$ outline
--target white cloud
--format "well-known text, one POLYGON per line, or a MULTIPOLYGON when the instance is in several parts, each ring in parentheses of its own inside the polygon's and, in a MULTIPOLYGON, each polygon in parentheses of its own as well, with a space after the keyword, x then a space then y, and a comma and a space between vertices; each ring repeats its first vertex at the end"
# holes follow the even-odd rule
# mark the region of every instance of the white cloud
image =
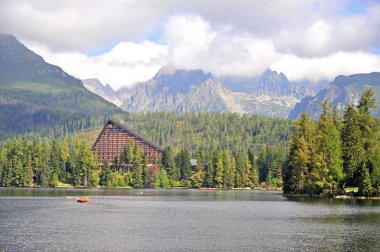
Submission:
MULTIPOLYGON (((110 83, 115 89, 125 86, 130 86, 137 82, 146 80, 152 77, 160 67, 168 63, 178 68, 196 69, 200 68, 217 76, 231 75, 244 76, 253 76, 261 74, 267 67, 284 72, 290 80, 298 81, 303 80, 318 81, 327 79, 332 80, 336 75, 375 71, 380 71, 380 56, 360 51, 349 51, 333 52, 326 56, 301 57, 291 51, 286 52, 278 48, 272 40, 255 36, 247 32, 237 32, 235 26, 214 26, 209 22, 198 15, 176 15, 168 19, 164 27, 162 43, 146 41, 141 43, 123 42, 116 45, 111 51, 95 57, 87 56, 81 53, 54 53, 43 47, 30 44, 35 51, 40 54, 49 62, 59 65, 67 72, 83 79, 97 77, 104 83, 110 83)), ((305 43, 310 44, 309 51, 314 52, 323 51, 333 35, 330 24, 321 21, 310 25, 305 35, 305 43), (313 43, 313 38, 309 38, 311 34, 318 34, 318 40, 313 43)))
POLYGON ((369 7, 366 12, 353 15, 348 15, 344 16, 337 14, 329 16, 318 15, 311 18, 299 26, 282 29, 277 34, 273 34, 272 39, 275 43, 278 50, 285 53, 290 53, 302 57, 324 57, 342 51, 350 52, 357 51, 368 51, 369 47, 380 44, 380 35, 377 31, 380 24, 380 5, 369 7))
POLYGON ((285 73, 289 79, 294 81, 309 80, 313 82, 317 82, 323 80, 333 80, 338 75, 348 75, 358 73, 367 73, 380 70, 380 56, 361 52, 339 52, 326 57, 314 58, 302 58, 292 55, 281 55, 271 66, 271 68, 285 73))
POLYGON ((90 0, 73 1, 69 0, 22 0, 18 1, 8 0, 2 0, 0 3, 0 31, 4 33, 8 33, 16 35, 20 39, 33 41, 41 43, 52 51, 80 51, 87 50, 101 46, 108 43, 123 41, 133 39, 138 39, 141 34, 147 33, 155 28, 154 24, 159 22, 163 14, 167 11, 166 7, 156 0, 146 1, 118 0, 120 1, 90 0))
MULTIPOLYGON (((285 53, 278 49, 271 40, 256 37, 248 33, 235 33, 232 27, 211 27, 209 23, 198 16, 175 16, 167 24, 165 33, 169 50, 169 62, 179 68, 200 68, 218 75, 229 75, 252 76, 259 75, 268 67, 284 72, 291 80, 298 81, 303 80, 318 81, 327 79, 331 80, 336 76, 342 74, 352 74, 362 72, 380 71, 380 56, 358 51, 347 51, 332 53, 326 56, 312 57, 304 57, 289 53, 285 53)), ((309 45, 308 50, 312 52, 323 50, 333 35, 330 25, 322 21, 311 25, 305 35, 305 43, 309 45), (315 38, 310 35, 317 34, 315 38)))
POLYGON ((248 34, 236 34, 232 28, 227 26, 222 27, 212 28, 208 22, 198 16, 191 15, 189 16, 176 16, 171 18, 168 22, 165 28, 165 37, 169 50, 169 63, 178 68, 200 68, 218 75, 245 75, 247 76, 260 74, 269 64, 275 57, 274 47, 271 41, 264 39, 256 38, 248 34))
POLYGON ((377 31, 380 24, 380 5, 377 1, 367 0, 360 3, 363 7, 363 11, 359 13, 346 12, 350 7, 351 0, 273 0, 269 1, 255 0, 194 0, 190 1, 180 0, 161 1, 157 0, 117 0, 113 1, 97 0, 83 0, 79 1, 65 0, 1 0, 0 5, 0 32, 13 34, 23 40, 28 40, 40 43, 47 47, 52 51, 84 51, 99 47, 105 44, 116 43, 122 41, 145 41, 149 33, 156 33, 165 25, 165 21, 175 14, 184 15, 188 13, 193 13, 202 17, 215 27, 229 25, 243 33, 247 32, 263 39, 271 40, 277 49, 283 52, 289 52, 304 57, 326 56, 337 51, 348 50, 358 50, 367 51, 369 46, 380 44, 380 36, 377 31))
POLYGON ((46 61, 60 66, 70 74, 82 79, 97 77, 103 83, 109 83, 113 88, 117 89, 124 86, 132 86, 134 83, 152 78, 157 71, 166 63, 167 46, 146 41, 140 44, 128 42, 121 43, 115 46, 110 52, 94 57, 90 57, 80 53, 58 53, 52 52, 47 49, 37 45, 28 46, 34 51, 43 56, 46 61))

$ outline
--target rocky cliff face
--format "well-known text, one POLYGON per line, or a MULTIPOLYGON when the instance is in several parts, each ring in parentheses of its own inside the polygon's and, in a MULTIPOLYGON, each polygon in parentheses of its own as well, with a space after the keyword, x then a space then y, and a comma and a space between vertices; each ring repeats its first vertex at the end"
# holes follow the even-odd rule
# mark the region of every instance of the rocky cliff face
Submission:
POLYGON ((301 100, 292 110, 289 115, 289 119, 297 119, 303 111, 307 111, 308 115, 314 118, 318 118, 320 114, 321 102, 328 100, 331 104, 332 107, 337 106, 337 107, 341 113, 348 104, 357 104, 361 95, 366 89, 371 88, 375 91, 375 96, 378 108, 373 111, 374 116, 380 116, 380 111, 379 107, 380 103, 380 73, 374 72, 375 73, 363 74, 358 74, 347 76, 337 76, 334 81, 330 83, 327 88, 322 90, 316 95, 312 97, 307 97, 301 100))
POLYGON ((133 112, 156 111, 166 111, 183 113, 186 112, 199 112, 204 111, 215 112, 228 111, 226 106, 219 94, 219 90, 222 88, 219 82, 213 78, 211 74, 206 74, 200 70, 193 70, 189 71, 183 70, 168 71, 167 66, 159 71, 153 79, 145 83, 140 84, 129 98, 126 99, 120 107, 126 111, 133 112))
POLYGON ((258 83, 254 89, 253 93, 257 96, 262 96, 281 97, 292 96, 296 98, 300 99, 306 96, 311 96, 316 94, 312 89, 305 87, 292 86, 286 76, 282 72, 278 73, 269 69, 267 69, 262 75, 258 82, 258 83))

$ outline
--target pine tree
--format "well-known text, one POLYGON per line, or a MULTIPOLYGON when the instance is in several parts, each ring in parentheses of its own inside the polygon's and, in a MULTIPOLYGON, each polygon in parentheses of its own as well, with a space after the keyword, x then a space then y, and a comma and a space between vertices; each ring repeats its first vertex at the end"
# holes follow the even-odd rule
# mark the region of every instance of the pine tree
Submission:
MULTIPOLYGON (((224 162, 223 163, 225 168, 224 183, 224 187, 228 189, 230 189, 234 187, 235 175, 236 163, 234 155, 230 160, 229 153, 226 152, 225 155, 226 155, 223 159, 224 162)), ((224 157, 224 155, 222 156, 224 157)))
POLYGON ((259 173, 257 165, 257 161, 256 163, 254 156, 250 154, 252 152, 249 152, 249 158, 251 164, 252 162, 252 167, 248 175, 249 181, 251 184, 248 186, 253 187, 257 187, 259 184, 259 173))
POLYGON ((50 185, 51 175, 50 161, 51 153, 51 146, 48 141, 45 141, 43 145, 43 149, 41 159, 41 176, 40 174, 41 186, 43 187, 47 187, 50 185))
POLYGON ((141 164, 137 165, 133 172, 133 187, 136 188, 142 188, 144 186, 143 175, 143 168, 141 164))
POLYGON ((223 163, 222 156, 220 151, 216 151, 214 154, 214 161, 215 169, 214 184, 216 188, 222 188, 223 186, 224 165, 223 163))
POLYGON ((189 152, 185 149, 182 149, 178 154, 175 159, 175 163, 179 170, 180 174, 180 179, 183 180, 190 180, 191 174, 191 169, 190 156, 189 152))
POLYGON ((197 163, 195 167, 195 170, 191 177, 192 186, 195 188, 199 188, 202 187, 205 179, 205 167, 202 153, 198 152, 196 155, 197 163))
POLYGON ((288 159, 284 169, 283 177, 284 185, 283 189, 285 193, 304 193, 309 190, 308 186, 311 185, 309 179, 310 157, 311 157, 310 153, 313 148, 313 142, 315 135, 314 125, 305 112, 301 116, 301 118, 296 121, 295 126, 295 132, 290 145, 289 159, 288 159))
POLYGON ((91 149, 84 141, 80 146, 79 159, 78 168, 77 166, 79 178, 79 185, 81 185, 86 186, 84 187, 90 186, 89 180, 90 178, 90 174, 95 167, 94 166, 93 156, 91 150, 91 149))
POLYGON ((155 182, 155 187, 162 188, 168 188, 169 186, 169 179, 168 177, 165 169, 160 169, 157 175, 155 182))
POLYGON ((25 178, 23 187, 24 186, 33 186, 34 179, 33 178, 34 174, 33 172, 32 161, 31 148, 33 147, 28 147, 28 151, 26 155, 26 161, 24 165, 25 169, 25 178))
POLYGON ((246 164, 244 159, 244 155, 241 153, 236 153, 233 157, 236 163, 236 166, 234 180, 234 186, 238 188, 242 188, 244 183, 243 180, 243 176, 247 177, 246 174, 246 170, 245 166, 246 164))
POLYGON ((329 103, 327 101, 322 104, 322 111, 320 119, 318 123, 318 147, 317 151, 322 155, 323 165, 322 169, 319 175, 322 182, 322 188, 329 190, 331 196, 337 188, 337 186, 343 177, 343 170, 342 166, 343 162, 342 158, 341 143, 340 135, 336 127, 332 117, 330 113, 329 103))
POLYGON ((359 114, 359 124, 364 153, 362 161, 359 165, 358 173, 359 181, 359 193, 363 195, 369 196, 375 193, 374 187, 379 179, 373 176, 374 174, 373 172, 379 169, 378 164, 373 162, 375 159, 372 155, 376 153, 376 149, 379 144, 377 136, 378 124, 373 116, 371 115, 370 110, 376 107, 375 99, 373 97, 374 93, 373 89, 368 89, 362 94, 361 98, 357 107, 359 114))
POLYGON ((175 161, 174 154, 173 150, 171 146, 167 146, 162 155, 162 165, 167 172, 168 175, 174 180, 178 180, 179 178, 179 171, 176 167, 175 161))
POLYGON ((67 136, 65 136, 65 137, 61 143, 59 148, 60 150, 60 159, 62 163, 63 168, 64 178, 61 178, 62 181, 68 179, 70 176, 70 170, 68 160, 70 154, 69 145, 69 140, 67 136))
POLYGON ((104 162, 102 171, 100 179, 100 185, 108 187, 110 187, 112 183, 112 172, 109 165, 107 160, 104 161, 104 162))
POLYGON ((250 187, 252 186, 252 182, 251 182, 249 174, 251 173, 252 167, 249 157, 247 153, 244 153, 242 159, 244 162, 244 167, 242 173, 242 186, 245 187, 250 187))
POLYGON ((52 147, 50 161, 50 165, 52 172, 52 174, 57 174, 59 180, 63 181, 64 180, 66 175, 66 171, 61 158, 61 152, 60 147, 58 142, 54 141, 53 140, 52 147))
POLYGON ((368 164, 365 162, 361 162, 359 165, 358 169, 359 185, 358 193, 361 195, 368 196, 372 196, 374 193, 374 189, 372 185, 372 182, 369 170, 368 164))
POLYGON ((41 181, 42 163, 42 148, 43 150, 42 142, 40 141, 34 141, 33 145, 34 145, 33 157, 32 162, 33 172, 35 175, 35 181, 37 185, 41 185, 41 181))
POLYGON ((357 110, 354 106, 350 105, 346 109, 344 113, 343 120, 343 125, 341 135, 342 145, 343 170, 346 177, 345 182, 348 185, 354 186, 357 185, 357 179, 353 178, 356 173, 358 165, 364 157, 364 152, 361 135, 359 121, 359 115, 357 110))
POLYGON ((205 178, 205 180, 204 182, 205 186, 210 188, 214 187, 214 175, 215 173, 214 166, 212 158, 209 158, 207 162, 205 178))
POLYGON ((79 165, 80 159, 81 145, 77 136, 74 138, 73 145, 73 146, 70 152, 70 155, 68 159, 69 161, 68 160, 69 166, 68 164, 68 169, 71 173, 73 181, 74 186, 81 185, 81 173, 79 165))
POLYGON ((268 171, 269 173, 268 156, 268 148, 266 145, 262 145, 260 151, 257 161, 257 165, 259 170, 259 178, 261 182, 263 182, 267 181, 268 171))
POLYGON ((222 158, 224 170, 223 179, 223 187, 226 188, 232 188, 234 185, 235 174, 234 170, 236 167, 236 163, 234 158, 231 159, 231 155, 226 148, 222 152, 222 158), (233 164, 232 162, 233 160, 233 164), (233 166, 234 164, 234 168, 233 166))
POLYGON ((14 155, 11 162, 11 167, 14 172, 13 177, 12 185, 15 186, 24 186, 25 175, 25 171, 24 171, 21 159, 18 156, 14 155))

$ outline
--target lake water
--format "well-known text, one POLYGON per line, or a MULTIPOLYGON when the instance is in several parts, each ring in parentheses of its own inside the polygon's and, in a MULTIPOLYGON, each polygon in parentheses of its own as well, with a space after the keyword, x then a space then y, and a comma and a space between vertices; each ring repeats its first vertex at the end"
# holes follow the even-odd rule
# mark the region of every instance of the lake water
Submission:
POLYGON ((0 250, 11 251, 290 251, 380 251, 380 200, 319 199, 289 198, 276 191, 226 190, 184 190, 174 189, 158 190, 142 189, 34 189, 0 188, 0 250), (88 195, 92 202, 85 204, 77 204, 75 196, 88 195))

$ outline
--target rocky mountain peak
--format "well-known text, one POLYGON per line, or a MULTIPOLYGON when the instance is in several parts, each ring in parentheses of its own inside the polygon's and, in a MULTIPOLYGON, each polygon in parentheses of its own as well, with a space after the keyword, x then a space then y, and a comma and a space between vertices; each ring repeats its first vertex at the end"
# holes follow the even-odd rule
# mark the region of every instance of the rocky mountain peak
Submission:
POLYGON ((256 90, 254 93, 258 96, 268 95, 283 96, 287 96, 292 94, 292 90, 289 81, 285 75, 282 72, 278 73, 277 71, 273 71, 269 68, 267 68, 260 78, 258 82, 256 90))
POLYGON ((18 44, 19 42, 13 35, 5 34, 0 34, 0 45, 2 46, 7 45, 18 44))
POLYGON ((177 70, 177 69, 170 65, 166 65, 162 66, 160 70, 157 73, 154 78, 155 79, 160 77, 158 76, 165 75, 170 75, 174 74, 177 70))
POLYGON ((152 92, 157 93, 164 91, 162 90, 167 90, 169 95, 173 95, 177 93, 181 93, 185 94, 189 92, 190 88, 194 86, 198 86, 205 82, 208 79, 212 78, 212 75, 210 73, 206 74, 203 70, 197 69, 195 70, 175 69, 171 67, 165 66, 157 73, 153 79, 155 81, 154 85, 152 92))

